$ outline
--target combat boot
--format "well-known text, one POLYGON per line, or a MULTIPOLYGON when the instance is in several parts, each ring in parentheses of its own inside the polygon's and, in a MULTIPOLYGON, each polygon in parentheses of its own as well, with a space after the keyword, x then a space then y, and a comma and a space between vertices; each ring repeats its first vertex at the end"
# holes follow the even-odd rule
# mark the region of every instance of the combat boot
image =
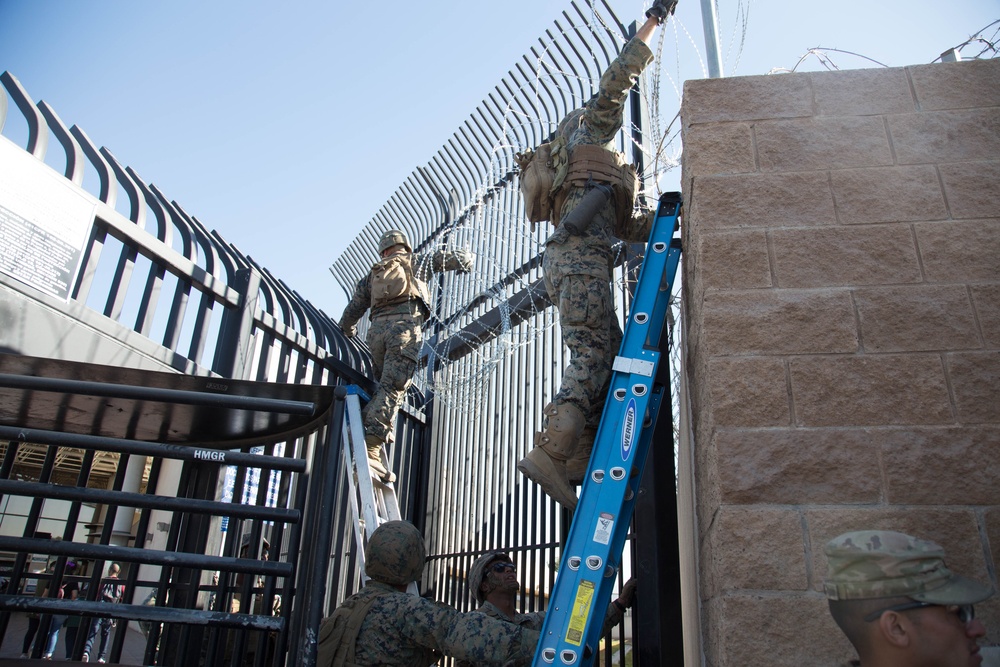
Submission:
POLYGON ((577 503, 576 488, 570 484, 567 474, 567 460, 573 457, 578 447, 578 442, 585 425, 585 416, 575 405, 550 403, 543 411, 547 418, 547 425, 543 431, 535 434, 534 447, 517 465, 518 470, 540 486, 547 495, 571 511, 575 509, 577 503))
POLYGON ((566 464, 567 476, 569 484, 576 486, 582 484, 587 472, 597 430, 596 427, 585 426, 582 431, 578 441, 577 449, 572 457, 567 460, 566 464))
POLYGON ((377 436, 373 434, 367 434, 365 438, 368 462, 372 473, 382 481, 388 483, 395 481, 396 476, 384 466, 381 460, 381 450, 384 442, 377 436))

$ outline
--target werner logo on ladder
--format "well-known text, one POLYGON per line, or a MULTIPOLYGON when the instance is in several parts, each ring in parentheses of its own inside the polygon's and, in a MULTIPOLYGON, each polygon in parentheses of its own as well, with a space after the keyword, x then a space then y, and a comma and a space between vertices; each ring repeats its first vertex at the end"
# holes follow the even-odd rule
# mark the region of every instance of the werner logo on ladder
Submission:
POLYGON ((603 618, 615 581, 635 502, 635 497, 659 410, 665 400, 669 405, 669 388, 655 382, 672 289, 681 254, 680 239, 675 239, 681 207, 681 193, 665 193, 660 199, 620 350, 613 367, 612 383, 597 432, 587 474, 563 551, 558 574, 533 665, 590 665, 596 655, 603 618))

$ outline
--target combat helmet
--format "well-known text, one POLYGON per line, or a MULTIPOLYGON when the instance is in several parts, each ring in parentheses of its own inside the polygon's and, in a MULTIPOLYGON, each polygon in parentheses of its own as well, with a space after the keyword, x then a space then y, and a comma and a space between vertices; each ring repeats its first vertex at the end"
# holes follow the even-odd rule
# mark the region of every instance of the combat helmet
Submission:
POLYGON ((502 550, 494 550, 482 555, 474 562, 469 571, 467 582, 471 592, 478 603, 483 604, 485 597, 481 589, 481 585, 486 574, 487 567, 496 561, 513 562, 507 553, 502 550))
POLYGON ((395 229, 391 229, 383 233, 379 241, 378 248, 379 256, 387 249, 398 244, 404 245, 408 251, 412 251, 412 247, 409 242, 407 237, 403 231, 395 229))
POLYGON ((426 551, 423 539, 417 528, 408 522, 398 520, 385 522, 373 532, 369 540, 366 555, 365 569, 368 576, 377 581, 393 585, 405 585, 418 579, 422 573, 426 557, 426 551))

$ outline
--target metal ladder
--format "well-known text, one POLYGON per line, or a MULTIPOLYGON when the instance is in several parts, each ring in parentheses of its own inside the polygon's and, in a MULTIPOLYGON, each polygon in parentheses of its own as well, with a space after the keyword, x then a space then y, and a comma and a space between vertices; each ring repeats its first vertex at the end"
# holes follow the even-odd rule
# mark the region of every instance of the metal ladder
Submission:
POLYGON ((597 653, 603 620, 615 582, 656 420, 663 402, 670 403, 669 387, 655 381, 661 356, 661 338, 665 338, 670 297, 681 254, 680 238, 675 238, 682 201, 680 192, 664 193, 660 198, 619 353, 614 362, 612 382, 595 440, 588 471, 566 542, 563 547, 557 579, 549 603, 533 665, 591 665, 597 653))
MULTIPOLYGON (((343 454, 356 542, 359 546, 359 564, 362 570, 362 581, 368 581, 365 572, 365 554, 369 538, 376 528, 387 521, 401 519, 394 483, 384 482, 372 474, 368 464, 366 443, 361 411, 361 398, 367 402, 370 398, 358 385, 348 385, 342 388, 345 393, 345 418, 343 422, 343 454)), ((419 595, 416 583, 412 581, 407 588, 409 593, 419 595)), ((380 454, 383 465, 390 469, 384 447, 380 454)))

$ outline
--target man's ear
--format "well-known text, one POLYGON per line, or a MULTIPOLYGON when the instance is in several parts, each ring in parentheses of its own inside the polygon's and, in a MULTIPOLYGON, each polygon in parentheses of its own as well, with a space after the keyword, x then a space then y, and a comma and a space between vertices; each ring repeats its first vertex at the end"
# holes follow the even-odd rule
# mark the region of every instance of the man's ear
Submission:
POLYGON ((900 613, 893 611, 887 611, 882 614, 878 620, 878 631, 889 644, 898 648, 906 648, 912 643, 914 629, 913 625, 907 617, 900 613))

